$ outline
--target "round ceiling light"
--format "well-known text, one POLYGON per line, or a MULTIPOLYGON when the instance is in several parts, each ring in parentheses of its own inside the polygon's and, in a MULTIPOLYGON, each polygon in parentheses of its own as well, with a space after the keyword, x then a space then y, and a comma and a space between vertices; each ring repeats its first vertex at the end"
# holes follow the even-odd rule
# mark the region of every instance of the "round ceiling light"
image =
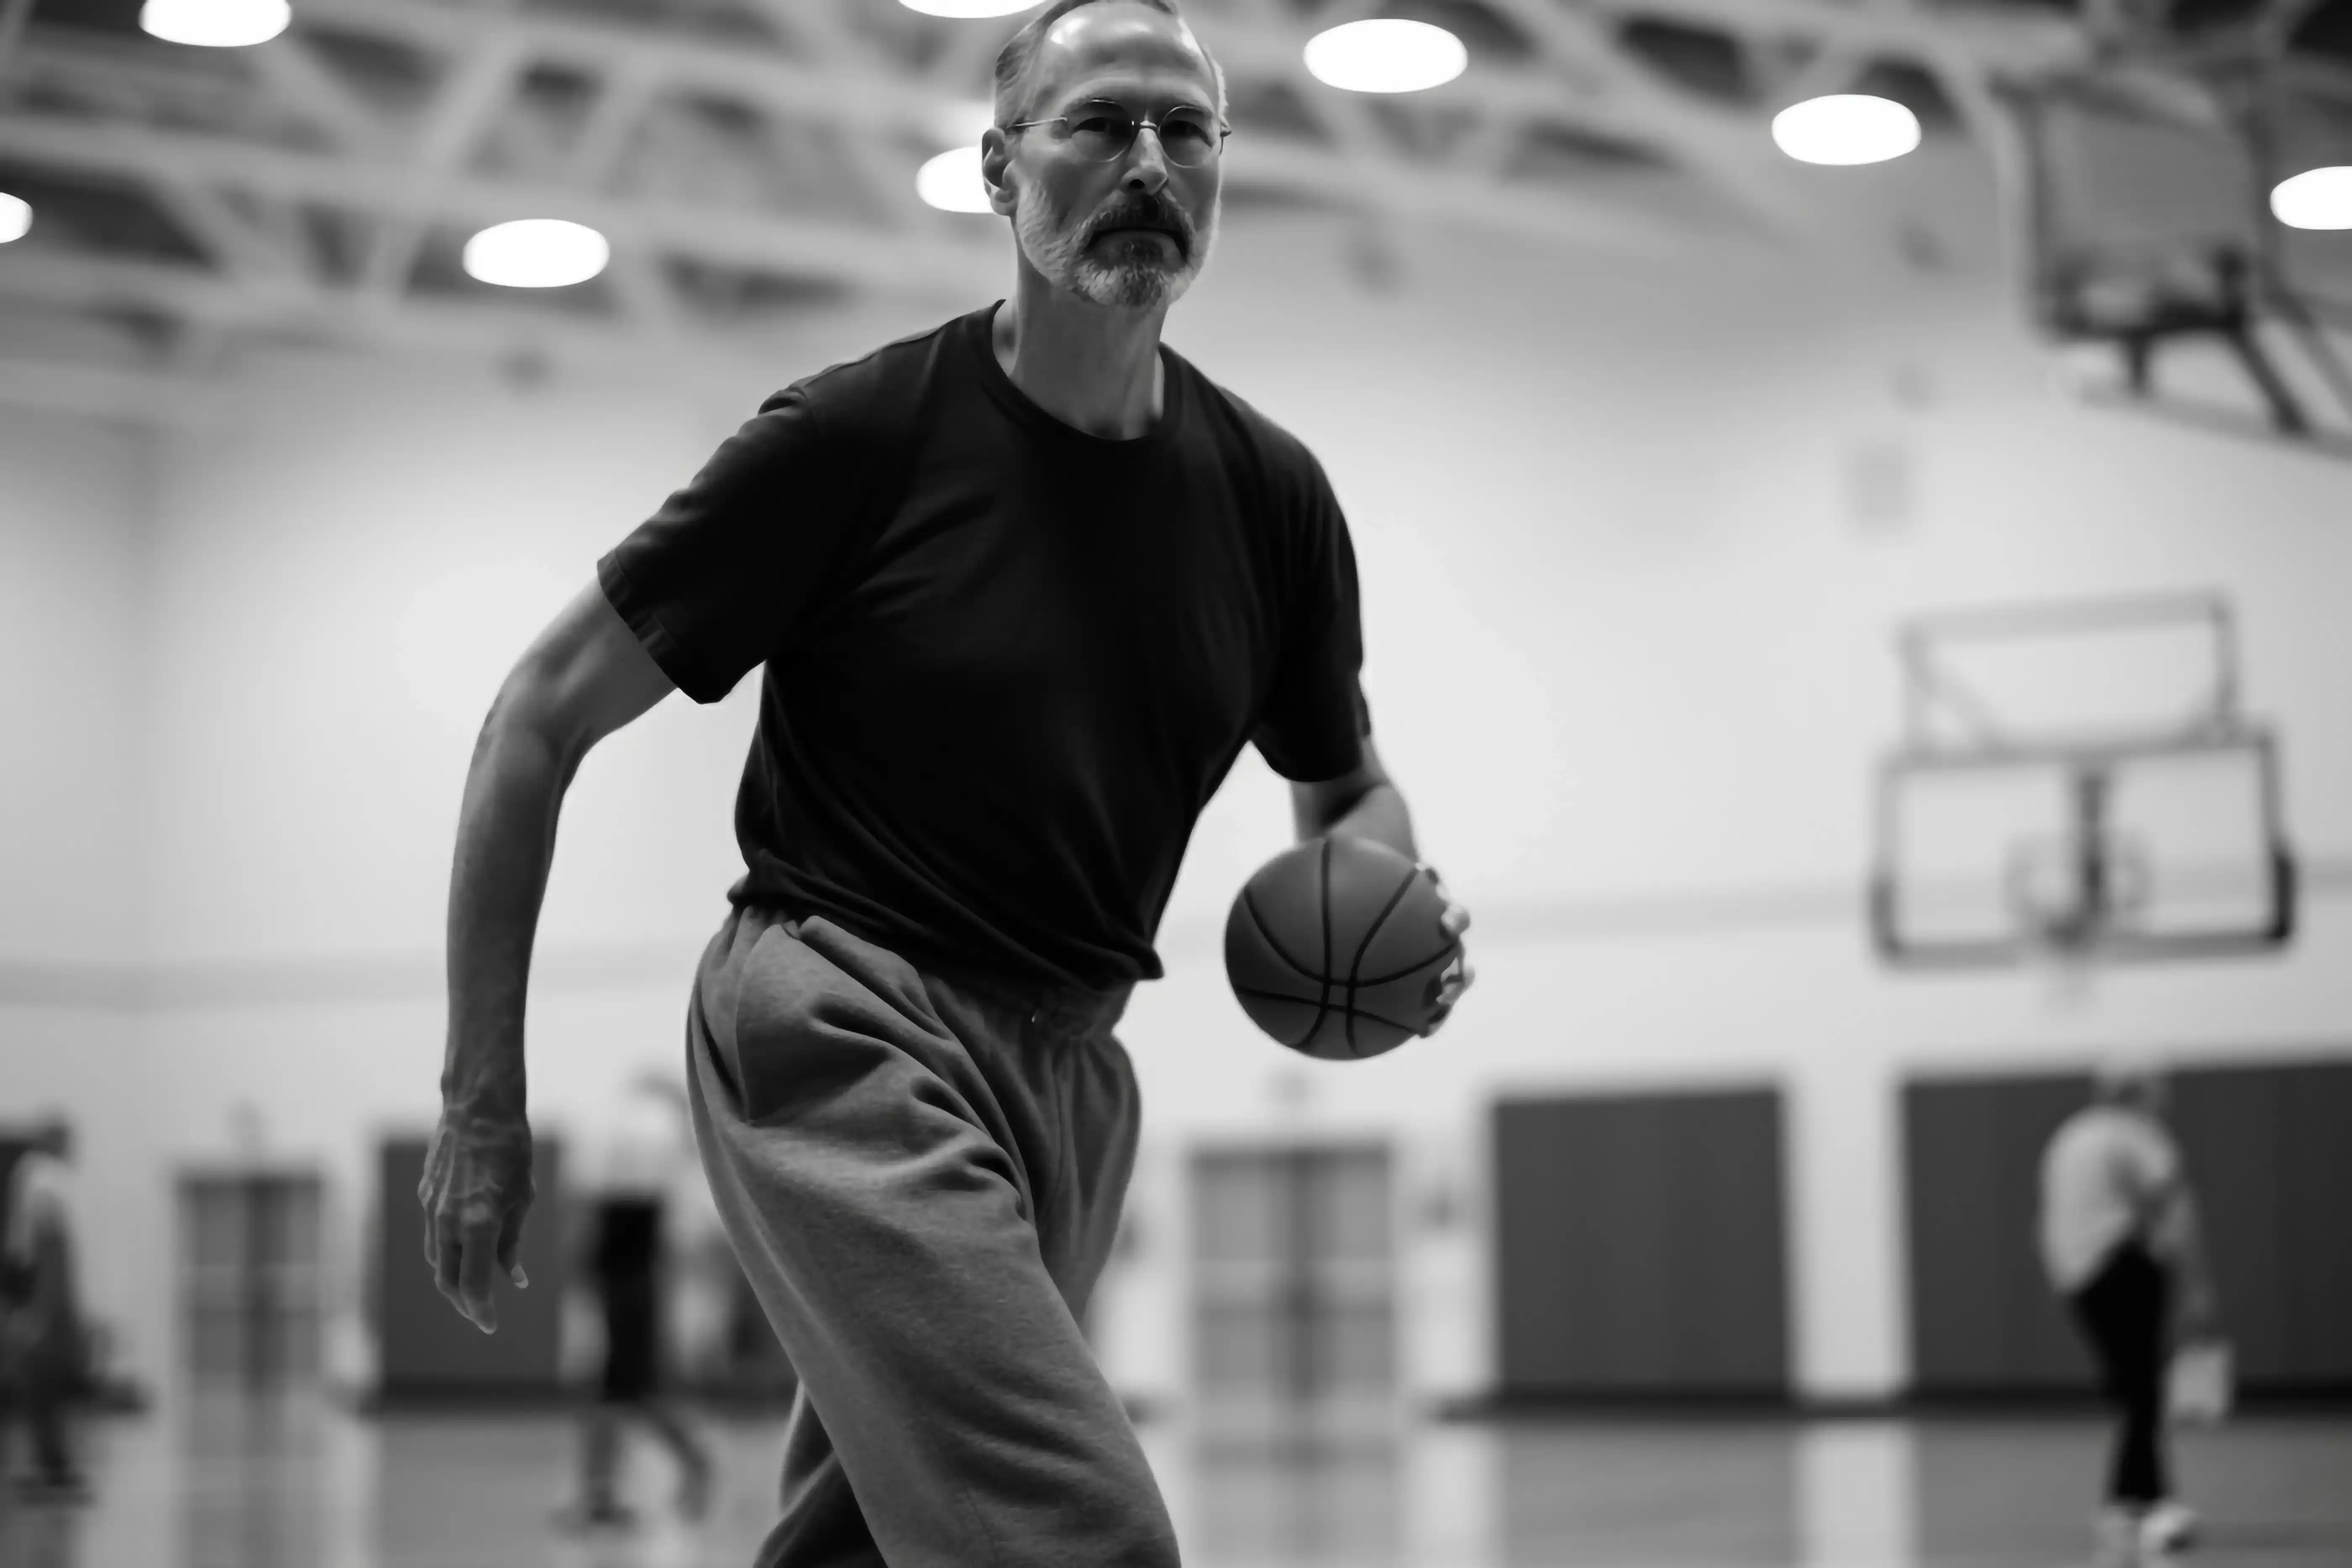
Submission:
POLYGON ((593 228, 558 219, 528 219, 507 222, 481 230, 467 239, 463 251, 463 268, 471 277, 485 283, 511 288, 560 288, 582 282, 598 276, 610 259, 610 247, 604 237, 593 228))
POLYGON ((1799 161, 1820 164, 1850 165, 1883 162, 1905 155, 1919 146, 1922 130, 1915 114, 1902 103, 1867 94, 1839 94, 1815 98, 1783 110, 1772 120, 1772 138, 1783 153, 1799 161))
POLYGON ((2271 193, 2271 209, 2278 222, 2300 229, 2334 230, 2352 228, 2352 166, 2329 166, 2311 169, 2282 181, 2271 193))
POLYGON ((984 100, 956 100, 940 104, 929 114, 930 124, 943 144, 950 146, 977 146, 985 132, 995 124, 994 103, 984 100))
POLYGON ((0 243, 8 243, 23 237, 29 230, 32 221, 32 207, 23 198, 0 192, 0 243))
POLYGON ((983 19, 1009 16, 1033 7, 1039 0, 899 0, 906 8, 926 15, 954 19, 983 19))
POLYGON ((982 171, 981 153, 978 146, 963 146, 949 150, 925 162, 917 174, 917 193, 928 205, 948 212, 980 214, 992 212, 982 171))
POLYGON ((1304 62, 1310 74, 1328 86, 1360 92, 1395 93, 1427 90, 1460 77, 1468 64, 1468 51, 1457 37, 1441 27, 1406 19, 1370 19, 1335 26, 1313 37, 1305 47, 1304 62))
POLYGON ((143 31, 164 41, 191 46, 223 47, 248 47, 268 41, 284 31, 291 18, 288 0, 145 0, 139 21, 143 31))

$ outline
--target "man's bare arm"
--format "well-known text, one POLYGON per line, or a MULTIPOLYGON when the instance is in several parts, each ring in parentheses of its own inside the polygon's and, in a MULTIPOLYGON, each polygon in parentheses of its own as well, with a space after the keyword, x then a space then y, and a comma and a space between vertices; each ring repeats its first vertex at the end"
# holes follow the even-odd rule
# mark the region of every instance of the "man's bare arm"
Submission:
POLYGON ((532 1194, 523 1041, 529 966, 563 795, 593 745, 650 709, 674 688, 593 582, 540 635, 506 679, 478 738, 460 806, 446 926, 449 1015, 441 1082, 443 1110, 418 1194, 427 1215, 425 1252, 443 1293, 485 1331, 494 1331, 493 1268, 522 1282, 515 1256, 532 1194))
POLYGON ((522 1114, 521 1029, 529 960, 551 858, 562 800, 591 746, 650 709, 674 688, 593 583, 572 600, 522 656, 501 687, 478 737, 461 805, 446 929, 450 1018, 442 1088, 446 1106, 461 1113, 522 1114))

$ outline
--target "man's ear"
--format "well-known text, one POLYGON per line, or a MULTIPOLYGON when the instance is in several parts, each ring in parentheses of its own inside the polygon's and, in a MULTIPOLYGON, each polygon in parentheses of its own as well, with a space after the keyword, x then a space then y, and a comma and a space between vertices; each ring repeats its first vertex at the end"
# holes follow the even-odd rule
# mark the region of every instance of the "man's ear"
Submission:
POLYGON ((1010 184, 1010 140, 1003 130, 992 127, 983 132, 981 147, 982 174, 992 208, 1000 215, 1010 216, 1013 211, 1015 196, 1010 184))

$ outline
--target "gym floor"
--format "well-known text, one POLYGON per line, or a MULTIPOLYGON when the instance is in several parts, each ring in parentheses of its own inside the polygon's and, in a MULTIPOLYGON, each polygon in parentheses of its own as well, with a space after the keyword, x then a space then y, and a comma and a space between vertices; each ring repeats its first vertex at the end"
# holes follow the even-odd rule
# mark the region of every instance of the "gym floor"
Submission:
MULTIPOLYGON (((1381 1565, 1385 1568, 2056 1568, 2092 1562, 2086 1504, 2101 1464, 2104 1430, 2082 1417, 1846 1422, 1531 1420, 1431 1425, 1343 1446, 1213 1441, 1168 1421, 1142 1428, 1194 1568, 1381 1565)), ((689 1531, 658 1507, 671 1480, 649 1446, 631 1455, 629 1481, 646 1519, 634 1533, 573 1537, 551 1527, 574 1463, 572 1426, 561 1415, 356 1416, 331 1403, 184 1403, 171 1418, 111 1418, 87 1433, 98 1499, 83 1510, 15 1505, 0 1514, 0 1563, 10 1568, 697 1568, 746 1563, 771 1517, 778 1421, 702 1417, 726 1476, 712 1516, 689 1531)), ((2254 1417, 2182 1439, 2180 1478, 2209 1527, 2190 1563, 2202 1568, 2344 1568, 2352 1563, 2352 1417, 2254 1417)))

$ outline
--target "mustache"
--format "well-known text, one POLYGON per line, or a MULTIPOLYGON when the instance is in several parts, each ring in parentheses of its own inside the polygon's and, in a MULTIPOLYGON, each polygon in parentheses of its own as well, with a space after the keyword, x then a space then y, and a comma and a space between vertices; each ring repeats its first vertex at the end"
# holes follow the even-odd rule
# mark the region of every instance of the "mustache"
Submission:
POLYGON ((1087 237, 1091 239, 1116 229, 1137 228, 1167 233, 1184 248, 1189 249, 1192 237, 1191 225, 1178 209, 1162 201, 1152 200, 1121 207, 1100 216, 1091 226, 1087 237))

